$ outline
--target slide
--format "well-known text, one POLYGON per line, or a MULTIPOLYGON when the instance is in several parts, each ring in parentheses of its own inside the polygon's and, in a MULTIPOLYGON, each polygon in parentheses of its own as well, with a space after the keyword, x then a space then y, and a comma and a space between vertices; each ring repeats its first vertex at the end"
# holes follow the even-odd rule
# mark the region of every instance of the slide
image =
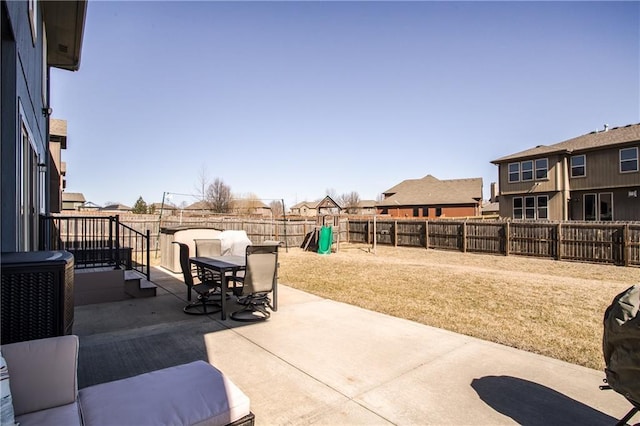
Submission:
POLYGON ((332 238, 333 240, 332 233, 332 228, 328 226, 323 226, 320 231, 319 236, 318 247, 318 251, 317 249, 318 254, 331 254, 332 238))

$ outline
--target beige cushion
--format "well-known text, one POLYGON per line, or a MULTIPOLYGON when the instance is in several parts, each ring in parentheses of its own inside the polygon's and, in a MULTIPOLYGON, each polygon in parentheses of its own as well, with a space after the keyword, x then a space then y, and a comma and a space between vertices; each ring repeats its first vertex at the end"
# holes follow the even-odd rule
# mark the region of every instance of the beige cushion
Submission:
POLYGON ((47 425, 82 426, 78 403, 74 403, 22 415, 16 417, 16 421, 22 426, 39 425, 37 426, 47 425))
POLYGON ((15 416, 55 407, 75 403, 77 394, 77 369, 78 337, 73 335, 64 336, 13 343, 2 346, 2 352, 6 360, 11 376, 11 389, 15 416))
POLYGON ((250 399, 234 384, 213 366, 203 361, 189 363, 155 371, 116 381, 91 386, 80 390, 79 397, 81 410, 85 425, 111 425, 115 426, 132 425, 225 425, 250 414, 250 399))

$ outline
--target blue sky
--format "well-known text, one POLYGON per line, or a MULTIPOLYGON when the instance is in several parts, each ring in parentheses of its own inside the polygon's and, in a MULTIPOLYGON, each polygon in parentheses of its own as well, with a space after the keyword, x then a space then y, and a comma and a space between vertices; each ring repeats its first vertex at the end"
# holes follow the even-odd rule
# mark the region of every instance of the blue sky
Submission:
MULTIPOLYGON (((319 199, 329 190, 338 195, 354 191, 363 199, 372 199, 403 180, 432 175, 441 179, 482 177, 486 197, 498 171, 492 160, 542 144, 554 144, 598 129, 640 122, 640 2, 345 2, 89 1, 79 72, 51 70, 52 117, 68 120, 68 149, 62 153, 67 165, 67 192, 83 192, 87 200, 100 204, 110 201, 133 205, 140 195, 149 203, 161 201, 163 193, 194 194, 203 170, 210 181, 220 177, 238 197, 253 193, 264 200, 284 198, 286 205, 319 199)), ((197 201, 189 196, 174 196, 174 203, 197 201)))

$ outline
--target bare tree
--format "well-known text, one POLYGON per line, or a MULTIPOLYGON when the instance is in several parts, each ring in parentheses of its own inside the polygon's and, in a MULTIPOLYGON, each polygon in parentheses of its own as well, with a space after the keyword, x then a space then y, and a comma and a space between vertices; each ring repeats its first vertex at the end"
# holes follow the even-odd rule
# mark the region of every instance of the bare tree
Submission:
POLYGON ((256 213, 258 209, 262 206, 262 201, 261 203, 259 196, 254 193, 250 193, 246 195, 245 200, 245 204, 247 211, 248 214, 252 214, 256 213))
POLYGON ((225 184, 223 180, 217 177, 212 184, 207 187, 206 196, 206 201, 209 207, 213 212, 220 213, 228 213, 231 209, 231 188, 225 184))
POLYGON ((337 201, 341 206, 349 214, 357 214, 359 209, 360 197, 356 191, 351 191, 353 192, 343 194, 339 197, 339 201, 337 201))
POLYGON ((325 191, 325 195, 329 196, 332 199, 337 202, 338 202, 337 199, 338 195, 335 189, 333 188, 327 188, 325 191))
POLYGON ((269 204, 272 214, 275 217, 279 217, 284 215, 284 209, 283 204, 281 200, 274 200, 269 203, 269 204))
POLYGON ((206 166, 202 164, 198 172, 197 181, 195 187, 196 194, 200 201, 205 201, 207 197, 207 191, 209 186, 209 182, 208 173, 206 166))

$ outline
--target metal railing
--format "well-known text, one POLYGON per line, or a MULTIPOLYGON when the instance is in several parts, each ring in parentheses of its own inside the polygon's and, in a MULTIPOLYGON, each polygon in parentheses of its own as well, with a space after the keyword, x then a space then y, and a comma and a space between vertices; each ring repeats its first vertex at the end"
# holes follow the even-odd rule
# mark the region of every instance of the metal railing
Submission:
POLYGON ((120 222, 119 214, 114 216, 40 216, 40 250, 65 250, 74 254, 74 264, 77 269, 104 267, 122 268, 139 272, 150 280, 150 230, 143 233, 120 222))

